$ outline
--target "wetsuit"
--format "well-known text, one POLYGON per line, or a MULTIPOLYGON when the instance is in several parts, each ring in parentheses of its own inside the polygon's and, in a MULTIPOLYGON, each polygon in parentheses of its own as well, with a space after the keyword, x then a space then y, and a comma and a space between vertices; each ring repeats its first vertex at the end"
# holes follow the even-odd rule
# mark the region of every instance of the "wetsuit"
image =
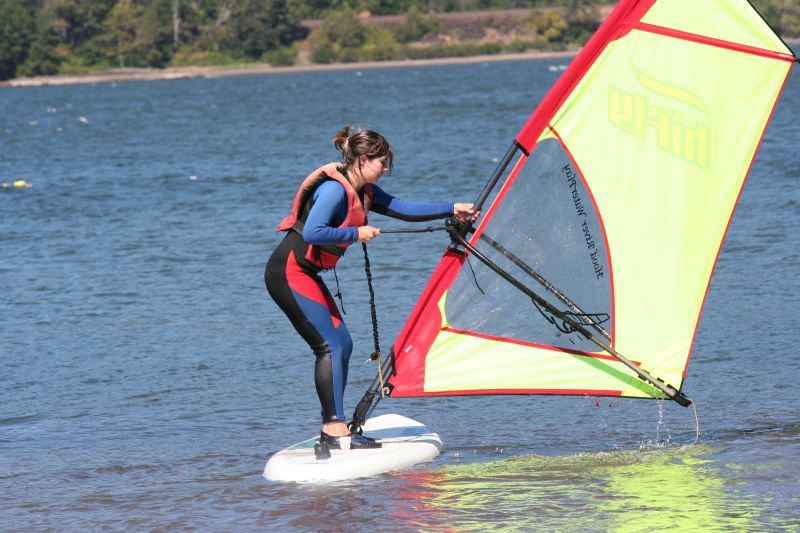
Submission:
MULTIPOLYGON (((343 400, 349 361, 353 346, 351 337, 330 292, 318 274, 323 268, 308 259, 310 243, 316 245, 333 245, 357 242, 359 229, 353 226, 339 227, 349 214, 348 198, 343 185, 329 178, 318 184, 298 212, 303 232, 299 232, 297 223, 286 235, 267 261, 265 273, 265 282, 270 295, 288 317, 296 330, 310 346, 316 357, 315 370, 315 384, 321 405, 323 422, 345 421, 343 400)), ((453 203, 408 202, 395 198, 373 184, 370 211, 409 221, 422 221, 448 217, 453 211, 453 203)))

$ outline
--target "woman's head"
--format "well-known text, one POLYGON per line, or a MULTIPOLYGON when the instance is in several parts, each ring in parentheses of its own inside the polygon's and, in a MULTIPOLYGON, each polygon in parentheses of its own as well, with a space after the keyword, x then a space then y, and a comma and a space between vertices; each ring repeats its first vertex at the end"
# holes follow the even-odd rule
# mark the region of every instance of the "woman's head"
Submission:
POLYGON ((342 153, 344 162, 347 168, 348 174, 368 183, 373 183, 387 170, 391 171, 393 167, 394 150, 386 139, 378 133, 370 130, 362 130, 351 133, 351 128, 348 126, 339 131, 333 140, 335 148, 342 153))

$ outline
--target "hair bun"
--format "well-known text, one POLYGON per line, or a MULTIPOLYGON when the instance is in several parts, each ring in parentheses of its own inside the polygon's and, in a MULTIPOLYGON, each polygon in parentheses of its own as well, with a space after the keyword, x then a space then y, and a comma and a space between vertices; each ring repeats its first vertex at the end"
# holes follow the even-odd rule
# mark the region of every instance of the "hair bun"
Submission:
POLYGON ((337 150, 344 153, 346 148, 346 144, 350 135, 351 126, 344 126, 336 135, 333 140, 334 145, 337 150))
POLYGON ((352 126, 346 126, 337 133, 333 140, 334 145, 338 151, 342 152, 342 163, 346 166, 353 166, 361 156, 365 156, 369 159, 374 159, 382 157, 386 157, 385 164, 390 171, 393 167, 394 150, 385 138, 375 131, 359 129, 351 134, 352 126))

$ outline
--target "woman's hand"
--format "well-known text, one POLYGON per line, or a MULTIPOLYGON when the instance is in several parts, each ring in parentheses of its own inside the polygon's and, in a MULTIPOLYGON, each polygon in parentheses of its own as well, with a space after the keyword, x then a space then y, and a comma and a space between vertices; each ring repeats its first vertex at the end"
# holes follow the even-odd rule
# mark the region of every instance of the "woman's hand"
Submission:
POLYGON ((480 211, 473 211, 474 204, 470 203, 454 203, 453 214, 463 218, 469 217, 472 221, 476 221, 480 214, 480 211))
POLYGON ((377 228, 369 226, 362 226, 358 228, 358 242, 364 243, 369 241, 380 235, 381 231, 377 228))

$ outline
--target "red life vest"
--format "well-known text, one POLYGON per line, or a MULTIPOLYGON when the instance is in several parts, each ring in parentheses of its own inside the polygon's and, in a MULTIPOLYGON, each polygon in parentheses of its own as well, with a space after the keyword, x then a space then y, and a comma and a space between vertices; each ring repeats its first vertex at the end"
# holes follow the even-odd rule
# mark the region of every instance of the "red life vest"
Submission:
MULTIPOLYGON (((290 214, 281 221, 275 231, 289 231, 294 230, 302 236, 304 220, 301 220, 305 206, 318 186, 327 179, 332 179, 341 184, 344 188, 348 204, 348 211, 344 221, 337 227, 357 227, 365 225, 367 221, 367 217, 374 193, 372 185, 366 184, 363 189, 363 205, 358 193, 343 174, 338 171, 339 163, 329 163, 312 172, 301 184, 295 196, 290 214)), ((307 252, 304 258, 314 265, 322 269, 332 269, 351 243, 343 243, 332 245, 317 245, 309 243, 307 252)))

